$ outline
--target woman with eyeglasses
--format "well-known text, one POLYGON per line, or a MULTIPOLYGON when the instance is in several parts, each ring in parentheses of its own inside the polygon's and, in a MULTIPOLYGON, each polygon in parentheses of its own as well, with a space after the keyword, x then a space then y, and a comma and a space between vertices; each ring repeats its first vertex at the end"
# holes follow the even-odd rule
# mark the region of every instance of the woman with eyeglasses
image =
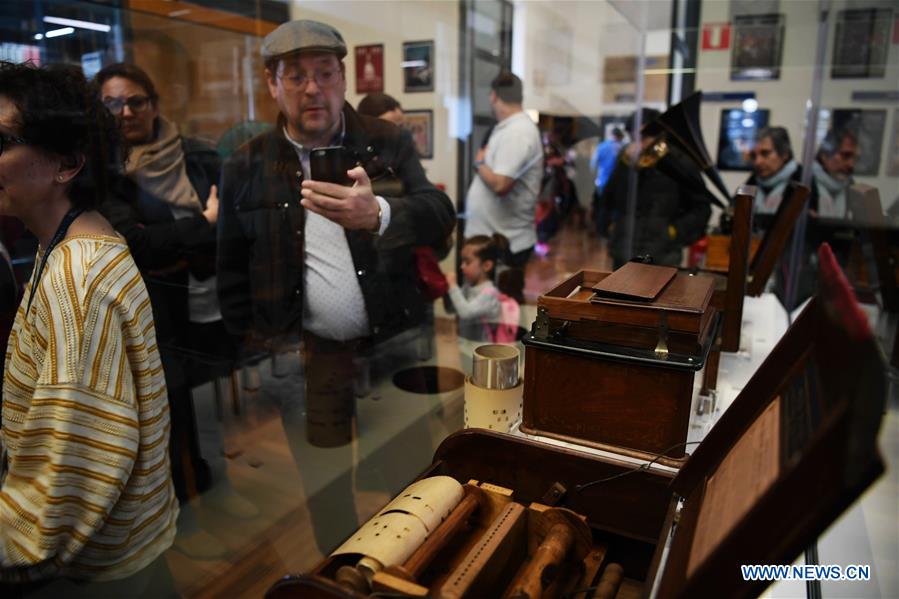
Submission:
POLYGON ((114 123, 79 71, 69 67, 43 67, 0 62, 0 213, 19 218, 40 242, 35 267, 16 315, 6 357, 0 433, 0 596, 169 596, 174 591, 162 553, 172 544, 178 511, 168 456, 169 409, 146 287, 124 240, 94 208, 107 194, 106 177, 120 140, 114 123))
MULTIPOLYGON (((116 119, 129 152, 122 177, 118 179, 115 191, 101 209, 115 228, 124 235, 147 284, 154 312, 172 413, 172 452, 176 490, 182 503, 220 482, 215 495, 229 515, 252 517, 258 512, 251 503, 230 491, 221 450, 210 451, 208 463, 200 454, 199 433, 212 438, 208 442, 222 446, 220 426, 213 416, 198 423, 190 389, 231 372, 234 345, 221 324, 214 272, 218 199, 216 193, 221 167, 220 157, 210 145, 180 134, 177 125, 160 114, 159 98, 152 79, 138 66, 122 63, 106 66, 95 76, 94 83, 102 102, 116 119)), ((191 510, 185 509, 179 522, 179 536, 175 546, 196 558, 221 557, 225 545, 198 526, 191 510)))

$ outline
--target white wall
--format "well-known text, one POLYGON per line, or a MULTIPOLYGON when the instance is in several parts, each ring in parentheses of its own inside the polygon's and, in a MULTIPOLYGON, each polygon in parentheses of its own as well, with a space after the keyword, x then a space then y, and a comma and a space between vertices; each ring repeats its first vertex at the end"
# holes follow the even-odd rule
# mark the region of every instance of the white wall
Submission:
MULTIPOLYGON (((642 39, 637 27, 606 0, 567 0, 545 1, 515 0, 515 30, 513 34, 513 67, 524 83, 524 104, 526 108, 557 115, 571 116, 628 113, 634 109, 634 104, 603 104, 603 69, 605 56, 638 55, 642 39)), ((669 32, 665 31, 648 31, 644 45, 647 55, 668 55, 669 32)), ((657 1, 642 5, 653 14, 670 10, 670 1, 657 1)))
MULTIPOLYGON (((779 11, 786 16, 782 66, 780 79, 771 81, 730 81, 730 51, 701 51, 699 55, 696 88, 706 91, 754 91, 760 108, 771 110, 769 124, 786 127, 789 132, 795 155, 801 160, 806 106, 811 94, 817 38, 817 0, 781 0, 779 11)), ((830 79, 830 73, 837 13, 847 8, 886 7, 897 5, 891 0, 850 1, 834 0, 831 8, 821 101, 821 108, 888 109, 887 128, 884 135, 879 175, 875 177, 856 177, 857 181, 878 187, 885 209, 899 192, 899 179, 885 175, 889 145, 892 141, 894 110, 899 107, 897 103, 851 102, 851 92, 858 90, 899 91, 899 44, 891 44, 886 76, 879 79, 830 79)), ((739 104, 705 103, 701 112, 702 130, 711 155, 716 153, 721 109, 738 108, 739 104)), ((717 0, 705 0, 702 5, 701 23, 720 23, 730 21, 730 3, 717 0)), ((748 177, 746 172, 724 171, 722 175, 729 188, 734 189, 748 177)))
POLYGON ((291 7, 291 19, 313 19, 329 23, 340 31, 349 47, 345 62, 348 79, 347 101, 355 108, 364 95, 357 94, 355 88, 355 66, 354 47, 359 45, 384 44, 384 92, 396 98, 406 110, 429 109, 434 110, 434 160, 421 160, 431 182, 445 184, 447 193, 454 202, 459 201, 456 186, 456 139, 450 127, 458 104, 458 83, 459 5, 456 0, 433 0, 426 2, 410 2, 401 0, 345 1, 309 0, 293 0, 291 7), (433 63, 435 70, 435 88, 433 92, 403 93, 402 42, 433 40, 435 45, 433 63))

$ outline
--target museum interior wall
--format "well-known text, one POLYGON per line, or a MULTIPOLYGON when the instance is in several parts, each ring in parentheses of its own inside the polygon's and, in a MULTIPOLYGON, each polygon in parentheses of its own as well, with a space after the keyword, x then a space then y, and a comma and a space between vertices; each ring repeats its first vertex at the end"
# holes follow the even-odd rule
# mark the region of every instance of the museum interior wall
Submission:
POLYGON ((331 23, 342 32, 349 49, 345 62, 348 75, 347 100, 355 107, 366 94, 357 92, 355 82, 356 58, 352 48, 373 44, 383 44, 384 91, 398 100, 406 113, 422 110, 433 110, 433 158, 423 158, 422 164, 432 182, 444 185, 449 196, 455 200, 458 196, 456 185, 456 138, 468 136, 467 127, 462 123, 467 100, 458 97, 458 72, 459 2, 442 0, 433 2, 415 3, 414 9, 401 0, 348 3, 320 1, 291 2, 291 16, 295 19, 315 19, 331 23), (433 91, 404 92, 403 71, 403 42, 433 40, 433 91))
MULTIPOLYGON (((803 136, 805 132, 806 104, 812 89, 818 31, 816 2, 765 2, 740 4, 707 0, 702 3, 701 24, 730 23, 732 7, 747 7, 747 15, 778 13, 783 15, 782 64, 778 78, 770 80, 733 80, 730 66, 735 39, 731 30, 731 46, 722 50, 699 51, 696 88, 709 92, 753 92, 760 110, 770 110, 769 124, 782 126, 788 129, 796 156, 801 158, 803 136)), ((821 110, 848 109, 878 111, 873 115, 882 128, 878 147, 870 149, 877 153, 875 174, 856 173, 856 181, 880 188, 885 210, 896 199, 899 168, 890 162, 896 159, 894 130, 899 126, 899 116, 894 98, 884 98, 862 101, 852 98, 855 91, 895 93, 899 86, 899 46, 894 39, 883 40, 887 47, 886 66, 881 76, 861 78, 835 78, 831 75, 839 16, 842 11, 865 9, 889 9, 895 2, 877 0, 867 1, 838 0, 831 3, 831 17, 828 24, 820 103, 821 110)), ((702 109, 702 131, 712 153, 718 140, 722 109, 741 109, 740 101, 728 103, 704 103, 702 109)), ((731 190, 743 182, 750 173, 724 170, 721 174, 731 190)), ((819 124, 816 140, 820 142, 827 130, 827 114, 819 124)))

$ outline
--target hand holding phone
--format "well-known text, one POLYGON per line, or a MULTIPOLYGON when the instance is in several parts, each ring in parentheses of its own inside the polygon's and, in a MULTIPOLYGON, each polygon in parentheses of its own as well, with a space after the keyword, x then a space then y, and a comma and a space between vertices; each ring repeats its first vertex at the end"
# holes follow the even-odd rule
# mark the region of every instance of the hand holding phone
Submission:
POLYGON ((312 149, 310 153, 310 178, 314 181, 333 183, 341 185, 352 186, 355 182, 347 175, 347 171, 353 168, 355 164, 346 148, 342 146, 329 146, 312 149))

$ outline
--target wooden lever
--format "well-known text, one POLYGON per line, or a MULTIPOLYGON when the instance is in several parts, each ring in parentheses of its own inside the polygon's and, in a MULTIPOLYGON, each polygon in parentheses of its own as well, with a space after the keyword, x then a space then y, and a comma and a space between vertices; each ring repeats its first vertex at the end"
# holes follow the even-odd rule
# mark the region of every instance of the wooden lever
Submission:
POLYGON ((523 572, 504 595, 512 599, 536 599, 542 597, 545 591, 556 581, 564 562, 581 562, 592 548, 592 536, 589 528, 582 518, 570 510, 559 508, 549 508, 532 504, 530 517, 535 518, 534 531, 539 542, 523 572))
POLYGON ((401 567, 401 571, 407 579, 415 580, 439 553, 454 537, 457 533, 463 529, 471 516, 477 509, 480 503, 479 490, 471 486, 465 486, 465 498, 454 509, 446 519, 407 560, 401 567))
POLYGON ((556 576, 557 568, 565 558, 574 541, 574 532, 570 526, 562 522, 553 526, 538 548, 527 569, 511 591, 510 596, 516 599, 535 599, 541 597, 545 589, 552 584, 556 576))

